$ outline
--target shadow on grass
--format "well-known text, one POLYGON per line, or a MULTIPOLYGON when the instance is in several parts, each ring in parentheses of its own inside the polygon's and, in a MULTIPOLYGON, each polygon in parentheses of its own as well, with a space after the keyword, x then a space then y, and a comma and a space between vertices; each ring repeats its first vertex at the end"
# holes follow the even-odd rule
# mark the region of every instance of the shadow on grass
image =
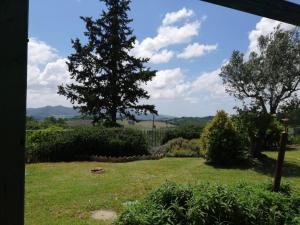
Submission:
MULTIPOLYGON (((232 165, 228 166, 222 166, 214 164, 215 163, 206 162, 206 164, 219 169, 237 169, 246 170, 251 169, 259 173, 273 177, 274 173, 275 173, 276 163, 276 159, 271 158, 264 154, 263 154, 258 158, 260 159, 251 160, 251 162, 242 162, 233 166, 232 165)), ((283 167, 283 171, 282 173, 283 177, 300 177, 300 166, 295 163, 285 161, 283 167)))
MULTIPOLYGON (((263 154, 261 158, 254 161, 253 164, 252 169, 255 171, 266 175, 273 176, 275 171, 276 165, 276 159, 271 158, 263 154)), ((295 163, 285 161, 283 165, 283 171, 282 173, 283 177, 300 177, 300 166, 295 163)))

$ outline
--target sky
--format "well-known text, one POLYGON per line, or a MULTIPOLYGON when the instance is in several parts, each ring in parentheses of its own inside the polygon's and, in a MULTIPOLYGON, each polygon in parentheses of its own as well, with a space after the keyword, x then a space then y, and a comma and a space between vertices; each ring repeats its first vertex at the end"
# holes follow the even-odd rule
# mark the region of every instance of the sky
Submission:
MULTIPOLYGON (((137 40, 131 54, 140 57, 151 58, 147 66, 158 71, 155 78, 144 86, 151 96, 147 103, 154 104, 160 114, 176 116, 203 116, 214 115, 216 111, 222 109, 230 113, 234 112, 233 108, 241 103, 226 93, 219 75, 221 67, 229 60, 233 50, 239 50, 247 55, 252 51, 257 51, 257 38, 261 35, 266 35, 273 31, 274 27, 278 26, 279 22, 196 0, 132 0, 129 15, 133 20, 130 25, 134 30, 137 40)), ((49 105, 56 105, 71 106, 71 103, 62 96, 57 95, 57 85, 72 83, 66 65, 67 57, 72 53, 71 40, 77 38, 84 40, 83 34, 85 27, 79 16, 91 16, 98 19, 104 7, 103 3, 98 0, 30 0, 28 61, 28 74, 27 107, 41 107, 49 105)), ((281 24, 282 28, 288 30, 294 27, 288 24, 281 24)))

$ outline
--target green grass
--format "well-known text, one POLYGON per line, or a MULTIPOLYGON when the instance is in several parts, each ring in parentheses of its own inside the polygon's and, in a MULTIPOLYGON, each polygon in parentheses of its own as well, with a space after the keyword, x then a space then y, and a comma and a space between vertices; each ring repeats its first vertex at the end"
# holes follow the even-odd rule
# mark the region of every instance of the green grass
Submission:
MULTIPOLYGON (((32 164, 26 166, 25 225, 81 225, 85 224, 94 225, 107 225, 111 222, 102 222, 96 221, 90 218, 91 211, 99 209, 112 209, 119 213, 124 209, 123 203, 133 200, 141 198, 150 191, 156 188, 167 181, 173 181, 179 183, 185 183, 196 184, 200 182, 219 182, 229 184, 245 181, 249 183, 271 182, 274 164, 277 152, 267 152, 268 158, 263 167, 262 165, 252 169, 233 169, 215 168, 205 164, 203 159, 195 158, 168 158, 156 161, 139 161, 128 163, 119 163, 115 164, 111 163, 85 162, 32 164), (94 175, 89 172, 93 167, 102 167, 107 171, 101 175, 94 175)), ((286 152, 286 161, 283 182, 288 182, 298 192, 300 192, 300 149, 286 152)))

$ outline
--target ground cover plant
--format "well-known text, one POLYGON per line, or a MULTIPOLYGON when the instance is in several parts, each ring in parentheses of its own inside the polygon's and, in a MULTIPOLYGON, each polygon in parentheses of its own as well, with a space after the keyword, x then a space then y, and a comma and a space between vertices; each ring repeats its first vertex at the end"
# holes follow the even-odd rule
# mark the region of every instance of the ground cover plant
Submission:
POLYGON ((114 224, 117 225, 149 225, 147 224, 158 225, 172 224, 181 225, 217 225, 221 224, 242 225, 253 225, 257 224, 264 225, 277 225, 281 224, 292 225, 297 225, 300 221, 300 196, 294 196, 288 191, 281 193, 272 192, 268 189, 269 185, 249 185, 245 183, 239 184, 233 186, 204 184, 196 186, 177 185, 173 183, 168 183, 149 194, 146 198, 129 207, 114 224))

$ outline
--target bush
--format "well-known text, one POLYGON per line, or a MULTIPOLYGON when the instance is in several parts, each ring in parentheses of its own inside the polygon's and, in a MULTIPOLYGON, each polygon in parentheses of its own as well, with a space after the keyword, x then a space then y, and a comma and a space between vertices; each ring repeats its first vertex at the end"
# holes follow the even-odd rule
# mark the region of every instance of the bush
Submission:
POLYGON ((154 154, 162 154, 168 157, 197 157, 204 156, 200 150, 200 146, 199 141, 198 139, 188 140, 181 138, 177 138, 169 141, 165 144, 156 148, 154 151, 154 154))
POLYGON ((293 135, 295 136, 290 136, 289 141, 289 143, 294 144, 300 144, 300 135, 293 135))
POLYGON ((237 128, 238 132, 244 136, 246 141, 245 145, 247 146, 250 154, 255 157, 260 157, 262 151, 267 150, 271 150, 278 149, 280 138, 281 133, 284 129, 284 128, 280 120, 276 116, 261 112, 255 108, 250 109, 244 108, 246 109, 238 109, 238 114, 232 117, 237 128))
POLYGON ((54 126, 56 127, 67 128, 68 126, 65 120, 61 118, 49 117, 46 118, 42 121, 40 121, 36 119, 33 117, 26 117, 26 130, 36 130, 50 128, 54 126))
POLYGON ((77 159, 78 156, 103 156, 118 157, 140 155, 148 155, 147 145, 144 136, 140 131, 131 129, 121 128, 109 128, 87 127, 82 127, 69 130, 44 130, 33 132, 28 136, 26 145, 27 149, 26 155, 29 162, 46 161, 68 161, 77 159))
POLYGON ((224 111, 219 111, 211 122, 208 123, 203 132, 200 139, 201 143, 201 149, 205 150, 206 154, 206 157, 209 162, 215 163, 219 165, 231 165, 236 163, 245 158, 245 153, 242 138, 236 130, 231 120, 228 116, 224 111))
POLYGON ((284 127, 280 121, 276 117, 272 117, 270 123, 266 132, 265 145, 265 149, 268 150, 278 150, 278 148, 280 144, 280 138, 281 134, 284 130, 284 127))
POLYGON ((203 126, 201 125, 194 125, 190 124, 188 125, 184 125, 170 129, 166 131, 163 139, 162 140, 162 144, 164 144, 173 139, 180 138, 188 139, 188 140, 200 138, 200 135, 203 129, 203 126))
POLYGON ((244 184, 239 184, 231 187, 223 185, 213 185, 207 184, 194 187, 172 184, 166 184, 157 190, 149 194, 145 199, 134 204, 128 207, 126 211, 115 221, 114 225, 164 225, 168 224, 185 225, 217 225, 221 224, 234 225, 279 225, 283 224, 288 225, 297 225, 300 218, 300 197, 281 193, 276 193, 268 191, 266 186, 251 186, 244 184))

